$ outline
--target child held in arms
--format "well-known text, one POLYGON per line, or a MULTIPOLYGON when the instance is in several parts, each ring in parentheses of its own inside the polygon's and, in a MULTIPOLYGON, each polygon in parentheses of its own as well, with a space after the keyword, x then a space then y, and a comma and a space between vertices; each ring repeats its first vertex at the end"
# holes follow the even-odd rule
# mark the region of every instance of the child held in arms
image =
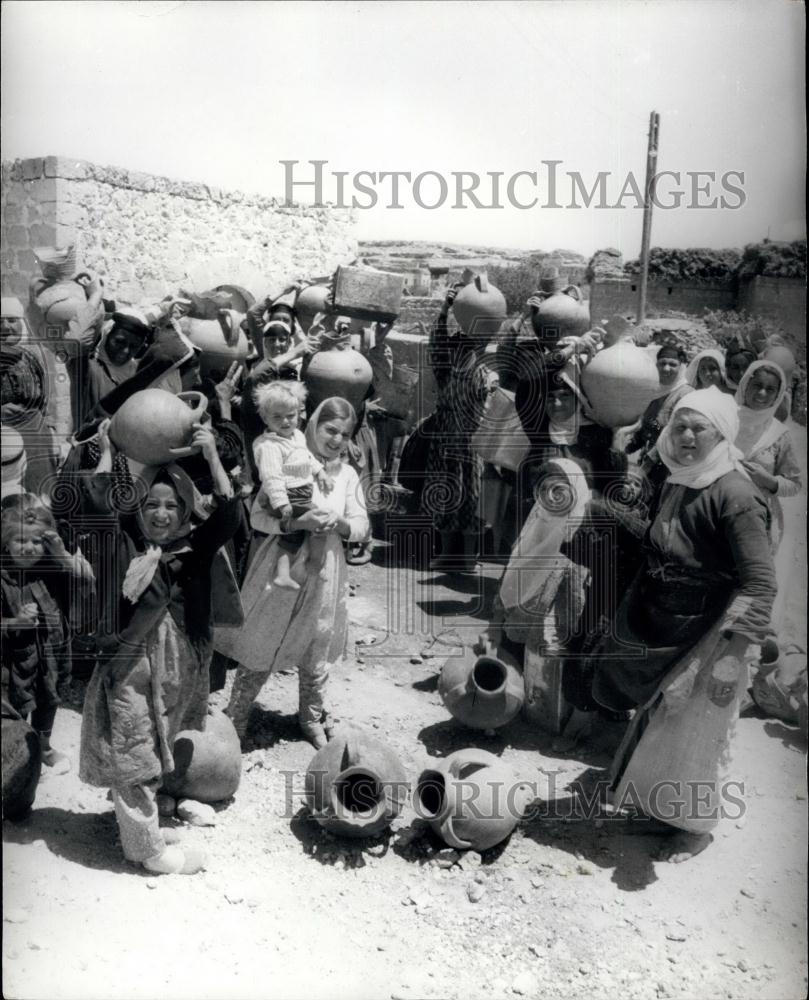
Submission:
POLYGON ((280 551, 273 582, 276 586, 298 590, 308 571, 323 571, 323 539, 301 531, 289 531, 289 522, 316 508, 312 498, 315 478, 320 489, 327 493, 333 488, 333 482, 322 464, 308 449, 304 435, 298 428, 300 402, 306 389, 300 384, 274 382, 255 390, 255 399, 258 411, 267 429, 254 443, 253 452, 261 483, 257 500, 258 508, 268 508, 274 516, 280 519, 283 533, 279 541, 280 551), (308 541, 305 558, 304 541, 308 541))

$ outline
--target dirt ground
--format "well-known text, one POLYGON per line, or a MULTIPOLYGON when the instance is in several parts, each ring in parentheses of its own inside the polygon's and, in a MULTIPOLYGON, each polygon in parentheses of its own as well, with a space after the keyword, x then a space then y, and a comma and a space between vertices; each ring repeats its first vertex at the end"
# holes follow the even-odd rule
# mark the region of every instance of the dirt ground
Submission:
MULTIPOLYGON (((75 772, 43 776, 32 815, 20 824, 4 823, 3 993, 12 998, 389 998, 612 997, 633 998, 798 998, 806 994, 806 789, 804 748, 793 729, 749 712, 740 719, 730 779, 744 782, 744 814, 721 821, 711 847, 682 866, 654 861, 662 840, 638 822, 568 820, 535 813, 504 844, 486 853, 449 854, 407 807, 389 835, 371 842, 340 841, 322 832, 301 806, 302 778, 313 752, 295 730, 296 677, 281 673, 265 685, 252 721, 253 749, 245 754, 242 783, 234 800, 219 809, 215 828, 177 827, 184 842, 205 845, 208 869, 200 875, 151 877, 122 861, 112 808, 104 792, 81 785, 75 772)), ((593 750, 574 758, 553 753, 551 740, 519 720, 490 738, 463 729, 449 719, 436 690, 437 673, 457 639, 475 635, 499 574, 494 564, 460 590, 447 588, 450 579, 414 569, 387 570, 379 563, 352 569, 350 657, 332 676, 330 694, 337 717, 364 725, 394 748, 412 778, 434 756, 474 744, 499 754, 547 797, 569 802, 568 785, 584 772, 607 767, 609 759, 593 750)), ((790 535, 784 546, 794 571, 787 598, 786 631, 804 645, 806 585, 805 502, 804 496, 786 504, 790 535)), ((59 711, 53 743, 77 760, 80 716, 74 708, 59 711)), ((798 428, 796 445, 805 453, 805 433, 798 428)))

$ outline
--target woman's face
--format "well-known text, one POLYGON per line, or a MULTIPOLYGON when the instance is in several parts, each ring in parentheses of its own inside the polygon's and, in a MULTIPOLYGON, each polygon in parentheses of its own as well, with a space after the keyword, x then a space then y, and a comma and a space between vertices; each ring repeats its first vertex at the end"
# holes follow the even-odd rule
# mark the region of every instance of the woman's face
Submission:
POLYGON ((263 338, 263 354, 265 359, 273 359, 287 352, 290 344, 290 335, 285 333, 271 331, 268 335, 263 338))
POLYGON ((567 388, 557 388, 550 392, 548 398, 548 411, 550 416, 553 421, 558 423, 571 418, 575 414, 577 407, 577 398, 571 389, 567 388))
POLYGON ((675 380, 680 369, 680 362, 678 358, 670 355, 665 355, 656 359, 656 364, 659 376, 659 383, 664 386, 672 384, 675 380))
POLYGON ((691 465, 702 461, 720 441, 722 436, 718 429, 706 417, 694 410, 683 408, 674 413, 671 424, 671 441, 676 461, 683 465, 691 465))
POLYGON ((104 344, 104 349, 109 359, 113 365, 120 366, 126 364, 134 355, 141 345, 140 340, 136 337, 121 329, 113 329, 108 335, 104 344))
POLYGON ((750 380, 745 390, 744 403, 749 409, 756 410, 766 409, 773 406, 781 387, 781 379, 776 373, 763 368, 755 371, 750 380))
POLYGON ((728 378, 735 384, 738 385, 743 375, 754 360, 752 356, 744 352, 737 352, 729 357, 726 362, 726 369, 728 378))
POLYGON ((176 536, 183 523, 184 508, 173 487, 166 483, 156 483, 150 489, 149 494, 141 510, 141 519, 144 535, 147 540, 155 544, 162 545, 171 540, 176 536))
POLYGON ((352 425, 350 419, 342 419, 334 417, 320 422, 315 431, 315 442, 319 453, 327 459, 338 458, 345 449, 352 430, 352 425))
POLYGON ((722 378, 721 370, 716 360, 712 358, 703 358, 700 362, 697 373, 697 382, 699 388, 708 388, 712 386, 721 386, 722 378))
POLYGON ((15 346, 22 340, 23 332, 23 324, 22 320, 16 317, 2 317, 0 320, 0 341, 4 347, 10 347, 15 346))

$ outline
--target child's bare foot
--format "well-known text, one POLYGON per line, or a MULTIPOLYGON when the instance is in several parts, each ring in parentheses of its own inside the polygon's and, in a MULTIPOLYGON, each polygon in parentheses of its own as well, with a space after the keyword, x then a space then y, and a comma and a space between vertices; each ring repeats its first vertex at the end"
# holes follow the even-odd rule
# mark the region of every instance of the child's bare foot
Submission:
POLYGON ((279 574, 273 579, 273 584, 278 587, 294 590, 300 590, 300 586, 289 574, 283 575, 279 574))
POLYGON ((42 763, 46 766, 54 769, 54 774, 64 774, 71 770, 71 761, 67 755, 50 747, 42 750, 42 763))
POLYGON ((679 832, 670 837, 657 854, 657 860, 677 864, 684 862, 699 854, 712 842, 713 838, 711 834, 697 834, 685 832, 679 832))
POLYGON ((182 849, 173 845, 164 847, 162 852, 147 859, 142 862, 143 867, 148 871, 154 874, 194 874, 204 869, 206 862, 205 856, 201 851, 191 848, 182 849))

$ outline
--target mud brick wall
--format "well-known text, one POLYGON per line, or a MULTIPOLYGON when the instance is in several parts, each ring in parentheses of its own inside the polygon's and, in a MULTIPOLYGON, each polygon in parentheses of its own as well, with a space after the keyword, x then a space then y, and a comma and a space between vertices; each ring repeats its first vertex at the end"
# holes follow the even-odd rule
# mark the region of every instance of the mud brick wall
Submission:
MULTIPOLYGON (((647 288, 647 314, 664 313, 668 311, 675 311, 699 316, 706 309, 732 310, 736 308, 736 292, 732 284, 724 285, 670 285, 649 281, 647 288)), ((609 279, 595 282, 590 286, 590 312, 593 323, 598 323, 616 314, 631 316, 636 314, 638 302, 638 283, 627 279, 609 279)))
POLYGON ((182 285, 196 291, 222 283, 240 284, 258 296, 280 287, 291 278, 323 275, 354 259, 358 251, 351 211, 297 205, 286 207, 279 200, 54 156, 2 163, 2 241, 3 293, 26 297, 30 276, 40 273, 32 252, 36 246, 77 244, 79 264, 103 275, 110 294, 120 301, 138 303, 156 301, 182 285))
POLYGON ((806 335, 806 281, 798 278, 782 278, 757 276, 750 281, 743 282, 740 288, 738 308, 754 315, 760 316, 780 325, 803 349, 803 355, 805 359, 806 335))

